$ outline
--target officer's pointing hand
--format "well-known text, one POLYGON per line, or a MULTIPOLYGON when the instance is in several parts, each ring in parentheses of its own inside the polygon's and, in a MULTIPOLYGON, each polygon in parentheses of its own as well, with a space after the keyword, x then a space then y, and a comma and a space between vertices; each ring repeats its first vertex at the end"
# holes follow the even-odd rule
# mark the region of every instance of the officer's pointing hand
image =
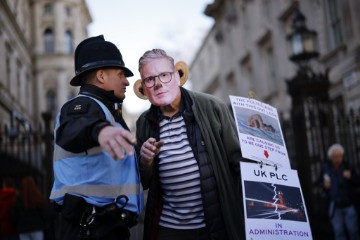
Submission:
POLYGON ((99 144, 114 158, 112 159, 124 159, 125 157, 125 152, 129 155, 133 155, 133 147, 136 143, 136 139, 128 130, 121 128, 116 128, 112 126, 107 126, 102 129, 101 129, 99 133, 98 140, 99 144))

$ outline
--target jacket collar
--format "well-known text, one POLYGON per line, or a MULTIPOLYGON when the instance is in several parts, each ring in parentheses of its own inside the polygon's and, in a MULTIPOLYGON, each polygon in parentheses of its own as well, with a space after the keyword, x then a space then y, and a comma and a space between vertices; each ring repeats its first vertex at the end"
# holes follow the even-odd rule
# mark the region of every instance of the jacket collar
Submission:
POLYGON ((113 91, 106 91, 94 85, 90 84, 86 84, 82 86, 81 86, 79 94, 81 94, 93 97, 101 101, 102 102, 110 109, 116 110, 121 109, 122 104, 123 100, 118 98, 115 96, 113 91))

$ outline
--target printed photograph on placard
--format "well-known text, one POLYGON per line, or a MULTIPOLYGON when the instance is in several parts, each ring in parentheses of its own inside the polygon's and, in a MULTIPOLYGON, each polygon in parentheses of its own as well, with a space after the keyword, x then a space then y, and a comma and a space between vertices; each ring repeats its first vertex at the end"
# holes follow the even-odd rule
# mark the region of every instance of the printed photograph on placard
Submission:
POLYGON ((239 135, 239 139, 243 157, 272 165, 276 165, 280 167, 285 167, 290 168, 290 163, 278 116, 277 109, 267 104, 254 99, 240 97, 234 96, 230 96, 230 99, 239 135))
POLYGON ((300 188, 296 187, 282 185, 263 182, 249 181, 244 181, 245 191, 245 202, 246 208, 247 218, 279 219, 285 220, 289 220, 305 222, 307 221, 305 213, 304 206, 301 195, 300 188))
POLYGON ((284 141, 283 141, 279 125, 277 119, 274 118, 262 113, 252 110, 238 107, 234 107, 235 109, 237 122, 240 133, 251 135, 259 138, 264 139, 277 144, 284 146, 284 141))

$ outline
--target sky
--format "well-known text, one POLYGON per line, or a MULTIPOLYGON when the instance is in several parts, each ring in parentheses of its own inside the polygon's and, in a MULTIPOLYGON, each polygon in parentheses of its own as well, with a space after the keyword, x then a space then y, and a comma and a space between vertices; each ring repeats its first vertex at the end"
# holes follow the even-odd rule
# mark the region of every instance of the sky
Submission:
MULTIPOLYGON (((134 76, 128 78, 130 85, 126 90, 126 98, 124 101, 124 106, 127 112, 134 114, 138 114, 148 108, 150 102, 137 98, 133 91, 133 85, 136 80, 140 79, 140 75, 138 71, 138 60, 145 51, 155 48, 162 48, 177 61, 184 61, 189 65, 214 22, 212 18, 205 15, 204 12, 207 5, 213 3, 215 0, 109 0, 86 0, 93 22, 88 26, 89 37, 104 34, 105 40, 113 42, 119 48, 126 66, 134 73, 134 76)), ((187 84, 191 87, 190 79, 187 84)))

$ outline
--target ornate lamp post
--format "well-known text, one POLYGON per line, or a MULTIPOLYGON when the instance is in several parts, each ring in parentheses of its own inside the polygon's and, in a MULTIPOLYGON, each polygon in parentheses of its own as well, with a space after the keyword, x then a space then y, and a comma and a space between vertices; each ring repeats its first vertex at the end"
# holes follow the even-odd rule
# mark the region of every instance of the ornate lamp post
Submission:
POLYGON ((307 29, 305 16, 296 8, 294 13, 293 22, 293 31, 287 37, 288 42, 291 50, 290 60, 298 66, 297 71, 295 76, 287 81, 288 92, 292 98, 292 105, 291 116, 293 128, 295 148, 295 166, 298 170, 299 176, 309 215, 309 218, 315 217, 319 208, 315 205, 320 203, 315 200, 315 185, 316 175, 315 167, 319 165, 320 155, 324 153, 328 145, 329 138, 325 129, 329 124, 323 117, 328 112, 329 100, 328 96, 329 82, 327 72, 323 73, 315 73, 310 65, 310 61, 318 57, 317 32, 307 29))
POLYGON ((319 56, 318 49, 317 33, 313 30, 309 30, 306 25, 306 18, 297 7, 294 12, 292 25, 293 31, 287 37, 288 43, 292 53, 288 58, 298 66, 296 76, 288 82, 288 93, 292 96, 293 104, 299 99, 302 103, 305 97, 319 97, 324 100, 328 101, 328 96, 327 91, 329 87, 328 72, 322 73, 315 73, 309 64, 311 60, 319 56))
POLYGON ((305 16, 302 14, 298 8, 296 8, 292 24, 293 32, 287 37, 292 53, 293 54, 289 57, 291 61, 299 65, 305 64, 311 59, 319 56, 318 50, 317 37, 317 32, 307 29, 305 16))

